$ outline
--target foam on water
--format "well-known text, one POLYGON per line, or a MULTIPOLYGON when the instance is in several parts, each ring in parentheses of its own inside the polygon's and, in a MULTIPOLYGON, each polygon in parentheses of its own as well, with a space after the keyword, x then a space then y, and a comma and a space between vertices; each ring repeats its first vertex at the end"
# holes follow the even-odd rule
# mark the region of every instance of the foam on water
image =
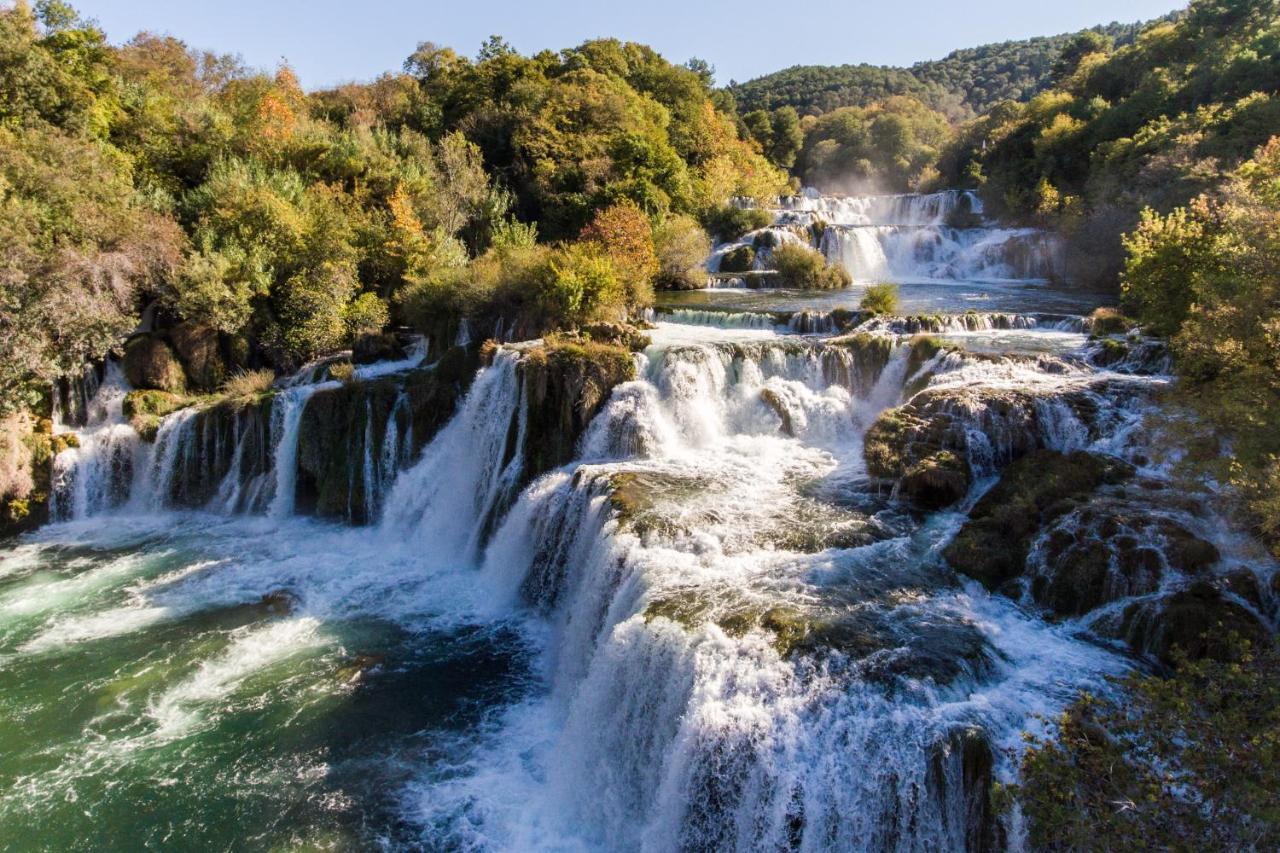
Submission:
MULTIPOLYGON (((1150 394, 1167 380, 1097 367, 1078 324, 1019 314, 938 321, 945 347, 923 364, 913 362, 908 318, 888 318, 860 329, 863 334, 825 340, 793 334, 764 312, 750 316, 676 316, 653 329, 635 379, 615 389, 579 443, 578 460, 520 489, 526 402, 517 347, 504 347, 476 378, 453 418, 411 465, 393 412, 378 454, 360 458, 368 506, 385 505, 377 527, 347 528, 294 517, 299 419, 311 394, 335 385, 313 364, 304 380, 282 383, 272 408, 270 502, 250 502, 263 516, 163 511, 190 414, 166 418, 129 503, 81 500, 78 521, 52 526, 0 556, 0 672, 13 666, 24 689, 48 677, 51 695, 10 707, 0 683, 0 713, 50 716, 59 696, 87 696, 83 730, 49 737, 58 744, 0 798, 0 819, 36 808, 39 818, 81 819, 56 805, 76 783, 119 778, 171 803, 173 780, 229 754, 233 769, 219 774, 233 799, 330 774, 318 757, 353 737, 377 739, 388 710, 308 740, 297 721, 320 727, 345 704, 357 709, 379 685, 426 664, 411 657, 383 666, 390 647, 457 656, 470 636, 488 649, 504 631, 533 661, 484 695, 483 705, 449 708, 449 698, 514 654, 460 658, 434 691, 417 683, 392 703, 402 713, 437 713, 428 726, 411 722, 374 759, 380 788, 393 792, 395 810, 370 819, 356 844, 447 849, 955 849, 973 845, 984 791, 966 791, 966 737, 989 749, 997 778, 1012 779, 1023 733, 1084 690, 1106 691, 1132 660, 1087 637, 1088 623, 1041 619, 1033 606, 991 593, 956 576, 939 555, 1008 453, 1000 430, 1035 429, 1033 444, 1062 449, 1087 447, 1139 459, 1150 394), (919 517, 869 481, 862 440, 886 408, 934 398, 966 432, 975 490, 953 510, 919 517), (238 749, 237 737, 294 751, 269 758, 238 749), (997 417, 1005 408, 1035 412, 1033 428, 997 417)), ((841 204, 810 198, 788 214, 894 218, 947 216, 955 197, 841 204)), ((58 466, 72 483, 113 445, 96 439, 58 466)), ((279 815, 320 800, 341 811, 356 799, 344 788, 280 803, 279 815)), ((212 510, 245 505, 227 484, 212 510)), ((357 382, 405 369, 360 368, 357 382)))

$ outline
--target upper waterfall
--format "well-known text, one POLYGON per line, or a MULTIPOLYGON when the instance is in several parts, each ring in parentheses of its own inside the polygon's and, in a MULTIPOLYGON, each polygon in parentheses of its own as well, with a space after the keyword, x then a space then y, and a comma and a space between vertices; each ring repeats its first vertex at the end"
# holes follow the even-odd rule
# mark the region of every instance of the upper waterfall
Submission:
POLYGON ((767 284, 772 248, 787 244, 808 245, 822 252, 830 262, 841 264, 857 282, 938 280, 963 281, 1042 280, 1060 278, 1063 270, 1062 245, 1057 235, 1031 228, 1006 228, 986 218, 981 198, 972 191, 954 190, 925 194, 854 196, 826 196, 810 189, 797 196, 781 198, 769 211, 775 218, 771 225, 716 248, 708 262, 709 273, 718 274, 712 283, 767 284), (752 250, 751 270, 732 280, 721 265, 726 256, 748 247, 752 250))

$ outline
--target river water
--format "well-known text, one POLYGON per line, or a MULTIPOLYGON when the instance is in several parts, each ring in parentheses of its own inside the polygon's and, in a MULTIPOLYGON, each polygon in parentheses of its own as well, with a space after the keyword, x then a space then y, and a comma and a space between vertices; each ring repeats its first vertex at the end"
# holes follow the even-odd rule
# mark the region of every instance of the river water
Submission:
MULTIPOLYGON (((352 527, 295 514, 296 417, 318 385, 300 382, 275 398, 267 470, 219 484, 202 509, 174 508, 171 484, 194 440, 180 413, 168 417, 154 446, 142 444, 119 419, 120 379, 109 372, 80 448, 59 459, 62 521, 0 548, 0 846, 9 849, 939 850, 984 847, 992 821, 982 805, 991 778, 1011 779, 1022 732, 1139 661, 1087 618, 1051 620, 1032 603, 993 594, 952 571, 938 553, 1005 462, 1006 429, 1034 430, 1033 445, 1119 454, 1155 480, 1170 474, 1148 443, 1152 395, 1169 382, 1158 360, 1098 366, 1083 316, 1091 301, 1033 281, 991 283, 940 279, 927 286, 988 295, 1003 314, 958 315, 953 303, 919 302, 947 346, 924 365, 909 363, 911 319, 872 321, 859 344, 833 344, 822 327, 836 297, 772 293, 700 292, 661 312, 636 380, 617 388, 580 443, 576 461, 533 482, 502 512, 519 462, 503 455, 512 423, 523 424, 516 350, 505 350, 476 380, 457 414, 417 457, 403 450, 359 463, 377 471, 374 524, 352 527), (970 434, 971 495, 951 510, 912 512, 867 476, 862 438, 879 413, 925 390, 952 395, 970 434), (997 422, 986 403, 1016 391, 1036 417, 1017 427, 997 422)), ((1198 510, 1182 520, 1220 548, 1227 567, 1272 571, 1247 540, 1198 510)), ((1020 843, 1016 816, 999 831, 1009 845, 1020 843)))

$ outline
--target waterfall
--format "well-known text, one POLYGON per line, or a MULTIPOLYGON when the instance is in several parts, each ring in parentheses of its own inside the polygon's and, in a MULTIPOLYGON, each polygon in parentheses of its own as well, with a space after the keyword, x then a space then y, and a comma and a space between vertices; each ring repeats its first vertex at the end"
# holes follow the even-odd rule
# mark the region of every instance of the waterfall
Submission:
POLYGON ((145 456, 136 432, 126 423, 123 413, 123 401, 130 389, 118 362, 107 363, 102 381, 84 405, 82 417, 85 427, 78 434, 80 447, 64 450, 54 461, 50 511, 54 518, 77 518, 108 511, 123 506, 129 499, 131 482, 136 472, 146 466, 145 456))
POLYGON ((772 247, 787 244, 810 245, 824 254, 831 263, 842 264, 856 281, 965 281, 1040 280, 1060 277, 1064 266, 1062 242, 1056 235, 1030 228, 1000 228, 984 219, 982 202, 974 192, 955 190, 930 194, 847 197, 824 196, 812 191, 778 201, 774 224, 716 248, 707 264, 708 272, 719 273, 723 257, 746 246, 755 250, 752 270, 741 278, 714 277, 712 285, 767 286, 772 247))
POLYGON ((405 536, 421 544, 426 560, 466 560, 482 546, 481 538, 493 512, 509 496, 522 469, 518 451, 524 423, 516 365, 519 356, 511 350, 498 351, 494 363, 480 373, 457 414, 427 448, 419 462, 396 480, 386 503, 383 525, 392 535, 405 536))

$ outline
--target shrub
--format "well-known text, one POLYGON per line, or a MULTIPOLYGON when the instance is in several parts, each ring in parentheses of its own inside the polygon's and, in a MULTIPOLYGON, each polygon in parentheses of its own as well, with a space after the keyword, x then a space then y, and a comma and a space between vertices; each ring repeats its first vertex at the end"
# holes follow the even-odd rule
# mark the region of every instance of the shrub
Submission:
POLYGON ((788 244, 774 249, 771 254, 770 264, 777 273, 782 286, 803 289, 834 289, 846 287, 852 282, 848 273, 842 266, 829 264, 822 254, 808 247, 794 244, 788 244))
POLYGON ((705 286, 706 277, 704 264, 711 250, 711 242, 705 231, 689 216, 677 215, 669 217, 653 229, 653 234, 659 268, 656 283, 659 288, 681 290, 694 289, 705 286))
POLYGON ((1005 806, 1017 799, 1029 823, 1031 849, 1058 850, 1095 849, 1195 849, 1210 850, 1275 849, 1280 843, 1280 809, 1274 793, 1280 789, 1280 657, 1272 641, 1255 650, 1238 640, 1232 662, 1182 660, 1171 678, 1133 674, 1121 681, 1122 695, 1105 700, 1085 694, 1057 720, 1049 738, 1028 736, 1019 786, 996 791, 1005 806))
POLYGON ((539 273, 538 300, 544 314, 545 328, 575 327, 588 322, 622 319, 628 306, 627 289, 611 258, 589 243, 567 244, 555 250, 539 273))
POLYGON ((589 225, 581 231, 580 239, 584 242, 592 243, 612 261, 615 274, 625 290, 625 302, 628 307, 641 309, 653 303, 653 281, 659 270, 659 260, 656 253, 652 230, 648 219, 634 202, 624 201, 599 211, 589 225))
POLYGON ((745 208, 729 205, 714 208, 706 213, 703 218, 703 224, 716 241, 722 243, 735 241, 747 233, 770 225, 774 217, 767 211, 756 208, 745 208))
POLYGON ((351 302, 346 308, 346 321, 352 335, 356 336, 378 333, 389 324, 389 311, 386 303, 374 293, 363 293, 351 302))
POLYGON ((755 259, 755 250, 750 246, 739 246, 721 255, 719 266, 719 271, 723 273, 743 273, 749 271, 753 268, 755 259))
POLYGON ((1128 331, 1131 324, 1123 314, 1114 308, 1102 307, 1095 310, 1090 316, 1090 329, 1092 334, 1100 336, 1104 335, 1123 334, 1128 331))
POLYGON ((893 314, 898 310, 899 302, 899 295, 897 285, 890 283, 871 284, 866 290, 860 302, 860 307, 864 310, 876 314, 893 314))
POLYGON ((355 380, 355 368, 353 364, 349 362, 338 362, 329 366, 328 371, 328 376, 330 380, 335 380, 347 385, 355 380))

